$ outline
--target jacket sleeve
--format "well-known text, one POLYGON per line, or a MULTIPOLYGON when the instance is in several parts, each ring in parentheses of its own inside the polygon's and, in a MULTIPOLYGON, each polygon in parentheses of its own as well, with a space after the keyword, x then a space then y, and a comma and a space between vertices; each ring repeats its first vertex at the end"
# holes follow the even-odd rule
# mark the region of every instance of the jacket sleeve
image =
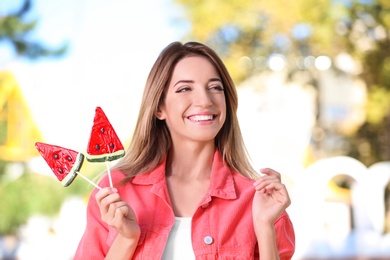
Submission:
POLYGON ((87 222, 85 230, 74 256, 73 260, 90 259, 104 259, 104 256, 107 254, 109 247, 107 240, 109 237, 109 229, 107 225, 101 220, 99 208, 95 199, 95 195, 98 191, 96 188, 91 194, 89 198, 87 209, 87 222))
POLYGON ((280 217, 276 220, 275 225, 274 223, 276 237, 276 241, 279 253, 280 260, 290 260, 292 257, 295 251, 295 234, 292 222, 291 221, 287 212, 283 212, 280 217))

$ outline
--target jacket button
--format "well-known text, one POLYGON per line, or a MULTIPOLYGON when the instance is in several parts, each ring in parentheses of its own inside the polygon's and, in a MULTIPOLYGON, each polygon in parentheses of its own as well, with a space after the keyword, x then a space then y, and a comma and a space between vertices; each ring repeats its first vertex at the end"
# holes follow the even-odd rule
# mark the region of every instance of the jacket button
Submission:
POLYGON ((208 208, 209 204, 210 203, 206 203, 202 205, 201 208, 204 209, 208 208))
POLYGON ((209 245, 213 243, 213 238, 210 236, 206 236, 204 239, 205 244, 208 244, 209 245))

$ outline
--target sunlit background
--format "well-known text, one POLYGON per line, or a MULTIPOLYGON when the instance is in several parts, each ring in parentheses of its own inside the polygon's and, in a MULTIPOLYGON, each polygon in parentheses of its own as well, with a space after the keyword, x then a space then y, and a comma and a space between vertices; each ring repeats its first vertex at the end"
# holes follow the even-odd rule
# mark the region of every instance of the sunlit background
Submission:
MULTIPOLYGON (((63 187, 34 147, 36 140, 57 145, 85 153, 96 107, 102 107, 125 147, 131 139, 147 74, 160 51, 170 42, 194 40, 204 42, 216 50, 224 60, 236 84, 239 95, 238 114, 248 151, 255 167, 272 167, 281 172, 293 203, 288 209, 296 231, 296 259, 390 259, 390 2, 386 0, 283 0, 277 1, 225 0, 204 1, 186 0, 0 0, 0 259, 71 259, 84 230, 87 199, 93 186, 79 177, 68 187, 63 187)), ((86 162, 80 171, 94 181, 106 165, 86 162)))

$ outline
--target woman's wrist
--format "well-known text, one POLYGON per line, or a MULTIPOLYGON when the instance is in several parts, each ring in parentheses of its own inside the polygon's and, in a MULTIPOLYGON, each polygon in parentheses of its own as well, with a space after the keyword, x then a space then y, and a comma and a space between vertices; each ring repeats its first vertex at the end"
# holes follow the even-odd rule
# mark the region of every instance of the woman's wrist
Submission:
POLYGON ((139 238, 139 234, 133 237, 126 237, 122 235, 119 233, 112 244, 108 253, 105 259, 107 260, 112 259, 118 260, 121 259, 131 259, 133 255, 138 244, 139 238))
POLYGON ((255 223, 255 228, 254 226, 256 236, 259 238, 259 236, 267 237, 271 236, 275 236, 275 231, 273 223, 272 224, 269 222, 259 222, 255 223))
POLYGON ((117 239, 124 242, 125 243, 138 243, 139 238, 140 236, 139 234, 135 235, 132 237, 130 237, 124 236, 119 233, 120 234, 118 234, 116 239, 117 239))
POLYGON ((261 259, 275 259, 275 260, 279 259, 278 248, 277 250, 275 229, 273 223, 272 225, 268 223, 261 223, 263 224, 258 224, 255 228, 255 232, 258 242, 259 250, 261 259))

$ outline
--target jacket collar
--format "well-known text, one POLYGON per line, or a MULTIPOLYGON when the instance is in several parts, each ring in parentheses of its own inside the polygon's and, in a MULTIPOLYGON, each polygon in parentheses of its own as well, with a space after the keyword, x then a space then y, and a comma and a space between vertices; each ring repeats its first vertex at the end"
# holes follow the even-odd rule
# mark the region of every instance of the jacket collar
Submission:
MULTIPOLYGON (((235 189, 234 181, 233 177, 234 171, 225 164, 221 155, 218 149, 216 149, 214 155, 211 176, 209 189, 206 197, 218 197, 224 199, 236 199, 237 197, 235 189)), ((154 170, 150 172, 145 174, 139 174, 133 178, 132 183, 136 185, 156 185, 158 186, 162 184, 166 186, 165 173, 166 159, 166 155, 164 159, 154 170)))

